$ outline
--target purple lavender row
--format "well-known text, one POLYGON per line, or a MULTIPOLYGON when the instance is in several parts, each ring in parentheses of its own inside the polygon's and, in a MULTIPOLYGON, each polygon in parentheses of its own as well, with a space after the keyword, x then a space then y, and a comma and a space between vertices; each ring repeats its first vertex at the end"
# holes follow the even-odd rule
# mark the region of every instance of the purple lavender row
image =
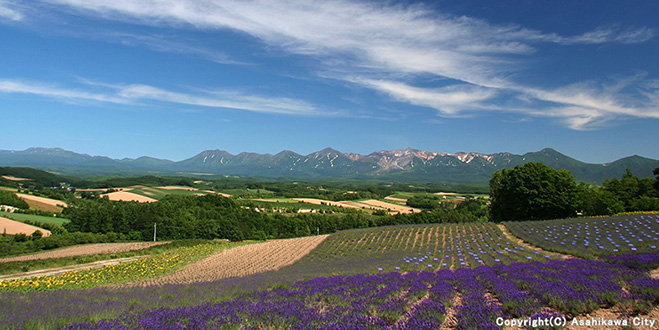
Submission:
POLYGON ((655 269, 659 267, 659 253, 655 252, 647 252, 649 253, 630 254, 626 254, 614 256, 603 256, 601 259, 609 263, 623 265, 630 268, 635 269, 644 270, 655 269))
POLYGON ((461 268, 455 271, 455 276, 457 280, 457 285, 462 295, 462 303, 456 309, 457 330, 478 329, 486 330, 493 329, 501 329, 495 324, 496 318, 502 316, 503 312, 497 304, 486 297, 487 290, 476 278, 473 270, 468 268, 461 268))
POLYGON ((304 329, 435 329, 444 322, 445 306, 440 302, 430 298, 413 300, 413 297, 425 296, 434 289, 432 297, 444 300, 451 299, 453 284, 437 280, 436 273, 420 273, 341 277, 318 278, 311 281, 298 283, 289 288, 280 288, 252 294, 230 301, 187 308, 161 308, 138 314, 130 314, 116 319, 89 323, 74 324, 64 328, 65 330, 102 329, 180 330, 185 329, 222 329, 240 325, 247 329, 278 328, 304 329), (365 311, 355 307, 362 306, 353 302, 360 300, 357 294, 365 287, 371 287, 369 298, 383 300, 382 304, 365 311), (395 291, 406 292, 404 296, 384 299, 376 297, 380 289, 398 286, 395 291), (342 295, 344 300, 343 304, 329 304, 322 300, 327 292, 342 295))
MULTIPOLYGON (((529 291, 532 295, 550 307, 575 315, 589 312, 603 307, 634 305, 634 300, 638 298, 625 293, 621 285, 631 280, 645 277, 645 275, 625 267, 591 260, 566 259, 562 261, 554 260, 543 263, 512 264, 508 266, 496 266, 495 270, 503 277, 517 283, 521 289, 529 291)), ((648 300, 641 296, 640 299, 648 300)))
MULTIPOLYGON (((577 315, 591 311, 599 308, 595 295, 577 291, 572 287, 567 284, 568 278, 564 281, 550 281, 534 276, 536 274, 527 272, 528 266, 533 263, 514 263, 509 265, 498 265, 494 267, 498 274, 505 279, 515 282, 520 289, 527 291, 545 305, 557 310, 573 315, 577 315)), ((570 277, 569 273, 564 275, 570 277)))
POLYGON ((504 312, 510 317, 523 317, 531 315, 540 311, 543 306, 540 302, 528 293, 519 289, 517 285, 513 282, 500 277, 494 269, 484 266, 474 268, 474 272, 479 281, 487 287, 498 299, 504 312))

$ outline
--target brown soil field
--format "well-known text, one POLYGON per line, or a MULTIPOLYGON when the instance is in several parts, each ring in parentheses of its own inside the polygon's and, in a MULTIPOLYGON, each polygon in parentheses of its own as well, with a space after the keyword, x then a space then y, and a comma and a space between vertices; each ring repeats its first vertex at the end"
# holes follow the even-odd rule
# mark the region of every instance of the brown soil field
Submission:
POLYGON ((441 192, 437 192, 439 193, 435 193, 435 195, 442 196, 453 196, 458 195, 457 193, 453 193, 441 192))
POLYGON ((193 191, 197 191, 198 189, 190 187, 182 186, 164 186, 160 187, 157 187, 157 189, 168 190, 182 190, 193 191))
POLYGON ((337 207, 346 207, 351 208, 360 209, 363 207, 361 206, 351 205, 351 204, 344 202, 337 202, 333 201, 325 200, 310 198, 292 198, 293 200, 300 201, 306 203, 318 205, 325 205, 337 207))
POLYGON ((34 254, 0 259, 0 262, 20 261, 58 258, 99 254, 108 254, 124 252, 145 249, 154 246, 169 243, 167 240, 162 242, 150 242, 128 243, 110 243, 88 244, 80 245, 34 254))
POLYGON ((390 209, 391 211, 396 212, 403 214, 415 213, 419 213, 422 211, 419 209, 417 209, 406 206, 403 206, 395 204, 384 202, 376 200, 368 200, 364 201, 361 201, 361 203, 378 207, 387 210, 385 209, 390 209))
POLYGON ((109 199, 113 201, 136 201, 142 203, 156 202, 157 200, 155 199, 129 192, 120 191, 118 192, 114 192, 107 194, 102 195, 104 196, 108 196, 109 199))
POLYGON ((27 235, 31 235, 33 233, 38 230, 42 232, 43 236, 50 236, 51 232, 47 230, 34 226, 23 223, 5 218, 0 217, 0 233, 5 233, 11 235, 22 233, 27 235))
POLYGON ((3 176, 1 177, 7 180, 14 181, 28 181, 29 179, 24 178, 20 178, 11 176, 3 176))
POLYGON ((407 199, 391 197, 392 196, 388 196, 383 199, 397 202, 407 203, 408 200, 407 199))
POLYGON ((196 263, 187 266, 175 273, 162 277, 131 284, 127 286, 143 286, 179 283, 187 283, 211 281, 224 278, 244 276, 279 269, 285 266, 292 264, 306 255, 325 239, 329 235, 322 235, 290 239, 274 240, 261 243, 246 245, 224 250, 196 263))
POLYGON ((364 209, 383 210, 381 209, 383 208, 372 205, 366 204, 362 202, 356 201, 342 201, 337 203, 345 207, 350 207, 355 208, 364 209))
POLYGON ((51 212, 61 212, 63 209, 63 207, 69 207, 66 203, 62 201, 48 198, 24 194, 15 194, 20 198, 24 200, 29 206, 31 208, 51 212))

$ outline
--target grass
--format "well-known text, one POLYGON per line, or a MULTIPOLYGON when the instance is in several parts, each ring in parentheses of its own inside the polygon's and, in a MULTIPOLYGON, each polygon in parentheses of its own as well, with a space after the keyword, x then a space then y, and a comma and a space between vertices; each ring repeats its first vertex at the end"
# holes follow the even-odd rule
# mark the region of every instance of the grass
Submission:
POLYGON ((71 221, 69 219, 57 217, 50 217, 46 216, 16 213, 0 212, 0 217, 4 217, 13 220, 21 222, 29 221, 35 223, 56 225, 61 226, 71 221))

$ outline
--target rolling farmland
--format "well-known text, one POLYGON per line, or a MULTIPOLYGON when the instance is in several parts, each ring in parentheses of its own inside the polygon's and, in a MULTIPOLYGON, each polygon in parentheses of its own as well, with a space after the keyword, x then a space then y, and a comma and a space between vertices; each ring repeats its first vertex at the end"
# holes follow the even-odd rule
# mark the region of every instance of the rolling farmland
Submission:
POLYGON ((54 217, 26 214, 18 213, 0 212, 0 216, 17 221, 21 222, 28 221, 35 223, 43 223, 60 226, 71 221, 67 219, 59 217, 54 217))
POLYGON ((41 197, 32 195, 24 194, 17 193, 16 196, 22 199, 29 205, 31 209, 35 209, 43 211, 54 212, 58 213, 62 211, 64 207, 68 207, 68 204, 62 201, 49 198, 41 197))
MULTIPOLYGON (((196 324, 194 328, 271 329, 337 329, 349 326, 358 329, 504 329, 496 320, 551 318, 568 324, 567 329, 581 329, 570 325, 571 321, 597 314, 615 318, 631 315, 656 319, 659 314, 659 280, 650 276, 651 267, 659 267, 659 256, 650 246, 638 244, 638 239, 652 241, 654 227, 659 217, 646 216, 569 220, 573 234, 563 220, 541 222, 548 231, 555 226, 572 234, 565 236, 595 241, 595 227, 602 234, 599 240, 609 241, 604 233, 617 230, 638 248, 635 252, 630 245, 619 253, 591 253, 592 259, 569 258, 539 249, 551 247, 523 239, 526 243, 517 244, 517 239, 493 223, 406 225, 342 231, 331 235, 214 247, 192 247, 109 267, 39 279, 2 282, 6 290, 29 292, 0 293, 0 302, 7 306, 0 319, 30 329, 28 320, 41 315, 50 329, 142 329, 142 324, 151 324, 158 330, 173 324, 196 324), (51 308, 75 308, 77 317, 62 323, 60 314, 29 310, 29 300, 6 300, 19 295, 43 295, 51 308), (69 307, 74 296, 85 295, 89 307, 69 307), (44 285, 49 290, 56 288, 75 288, 79 290, 37 293, 44 285), (81 288, 112 284, 113 292, 81 288)), ((507 223, 504 229, 516 234, 515 226, 507 223)), ((529 223, 534 230, 540 230, 537 224, 529 223)))
POLYGON ((224 278, 244 276, 257 273, 276 270, 293 263, 306 255, 325 239, 327 235, 277 240, 260 243, 246 245, 224 250, 200 261, 189 265, 174 273, 163 277, 150 279, 135 284, 142 286, 212 281, 224 278))
POLYGON ((5 234, 10 235, 21 234, 30 235, 36 231, 40 231, 44 236, 50 236, 51 232, 47 230, 34 226, 26 224, 6 218, 0 217, 0 234, 5 234))
POLYGON ((505 237, 496 225, 488 223, 472 224, 445 224, 398 226, 343 231, 332 235, 315 249, 303 262, 326 262, 331 264, 333 268, 348 272, 407 271, 454 269, 483 265, 506 264, 519 261, 544 261, 553 257, 520 246, 505 237))

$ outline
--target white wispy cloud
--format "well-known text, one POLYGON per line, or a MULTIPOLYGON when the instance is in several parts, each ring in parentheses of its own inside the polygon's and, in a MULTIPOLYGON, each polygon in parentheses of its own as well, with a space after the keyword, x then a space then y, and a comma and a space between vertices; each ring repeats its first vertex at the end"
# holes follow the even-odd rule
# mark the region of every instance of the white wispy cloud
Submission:
POLYGON ((361 80, 362 83, 375 89, 386 93, 398 100, 421 106, 426 106, 438 110, 442 116, 451 117, 459 116, 464 112, 472 112, 487 109, 492 107, 482 102, 492 99, 497 95, 497 90, 494 89, 465 84, 448 86, 440 88, 419 88, 402 83, 393 81, 377 80, 361 80))
POLYGON ((216 91, 207 96, 190 94, 170 91, 147 85, 136 84, 119 87, 117 93, 120 97, 131 100, 149 100, 215 108, 225 108, 258 112, 297 115, 308 115, 319 114, 315 107, 306 102, 287 98, 269 98, 243 94, 231 91, 216 91))
POLYGON ((205 93, 186 93, 168 90, 148 85, 140 84, 121 85, 101 83, 80 79, 84 83, 96 92, 87 91, 82 88, 69 88, 41 82, 29 81, 20 81, 8 79, 0 79, 0 93, 27 94, 57 99, 69 102, 93 102, 140 105, 145 102, 161 102, 221 109, 231 109, 264 113, 269 113, 293 115, 331 115, 331 113, 323 113, 307 102, 288 98, 258 96, 245 94, 237 91, 223 90, 210 91, 205 93), (104 90, 99 92, 99 88, 104 90))
POLYGON ((78 89, 65 88, 51 84, 40 82, 0 79, 0 93, 27 94, 59 99, 72 102, 79 101, 88 101, 123 104, 129 103, 127 99, 111 95, 90 92, 78 89))
POLYGON ((9 7, 9 6, 6 1, 0 1, 0 19, 4 18, 7 19, 14 21, 19 21, 23 19, 24 18, 24 14, 14 8, 9 7))
POLYGON ((182 41, 178 38, 161 35, 149 35, 121 32, 104 33, 96 32, 95 38, 99 38, 124 45, 134 47, 142 47, 159 52, 186 54, 196 56, 214 62, 222 64, 243 65, 247 65, 248 63, 232 59, 230 56, 220 51, 182 41))
MULTIPOLYGON (((156 26, 164 25, 204 30, 233 30, 253 36, 266 44, 287 52, 317 57, 324 65, 328 75, 381 91, 400 101, 436 109, 442 116, 457 116, 466 112, 485 111, 519 112, 528 115, 556 118, 572 129, 595 127, 619 117, 657 118, 656 90, 646 90, 646 101, 632 104, 620 90, 609 96, 604 88, 586 88, 577 84, 551 90, 530 86, 520 86, 508 77, 522 69, 518 59, 538 51, 538 43, 549 43, 563 45, 616 43, 621 44, 645 42, 655 37, 656 31, 647 27, 633 28, 602 26, 577 35, 567 36, 525 28, 514 24, 498 25, 476 18, 445 15, 421 5, 394 5, 382 2, 283 0, 94 0, 44 0, 87 15, 156 26), (412 86, 410 77, 425 75, 456 81, 453 87, 423 88, 412 86), (486 104, 501 93, 516 94, 518 99, 528 99, 527 107, 506 109, 486 104), (361 74, 356 80, 354 72, 361 74)), ((149 47, 154 47, 150 40, 133 38, 149 47)), ((165 95, 159 97, 182 100, 182 95, 165 95)), ((203 98, 196 98, 197 103, 213 103, 203 98)))

